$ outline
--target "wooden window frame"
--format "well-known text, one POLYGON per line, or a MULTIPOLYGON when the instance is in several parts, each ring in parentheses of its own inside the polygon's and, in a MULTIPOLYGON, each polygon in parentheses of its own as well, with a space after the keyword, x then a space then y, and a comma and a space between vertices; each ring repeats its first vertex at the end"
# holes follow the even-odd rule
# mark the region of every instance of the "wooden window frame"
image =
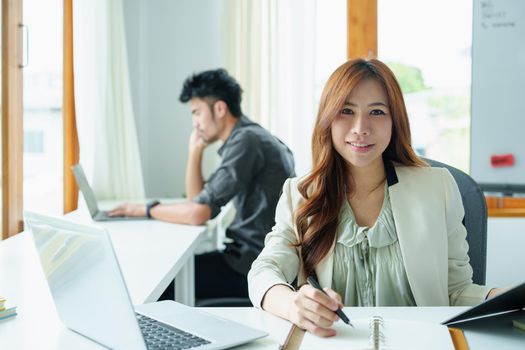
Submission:
POLYGON ((377 0, 347 0, 347 58, 377 58, 377 0))
POLYGON ((7 238, 23 230, 23 117, 23 98, 22 51, 22 35, 20 27, 22 23, 22 0, 2 0, 2 102, 2 214, 2 239, 7 238))
POLYGON ((74 91, 74 71, 73 48, 73 0, 64 0, 63 10, 64 12, 64 24, 63 35, 64 39, 63 66, 63 128, 64 150, 64 169, 63 167, 64 191, 64 214, 77 209, 78 197, 78 188, 72 172, 71 167, 79 162, 79 145, 76 121, 74 91))
MULTIPOLYGON (((1 122, 2 152, 2 240, 23 231, 23 85, 22 58, 23 52, 21 27, 23 15, 23 0, 2 0, 2 113, 1 122)), ((78 189, 70 169, 72 165, 78 163, 79 157, 79 147, 75 116, 73 60, 72 0, 64 0, 63 6, 64 16, 64 30, 63 75, 64 83, 63 98, 64 178, 64 213, 77 209, 78 189)))

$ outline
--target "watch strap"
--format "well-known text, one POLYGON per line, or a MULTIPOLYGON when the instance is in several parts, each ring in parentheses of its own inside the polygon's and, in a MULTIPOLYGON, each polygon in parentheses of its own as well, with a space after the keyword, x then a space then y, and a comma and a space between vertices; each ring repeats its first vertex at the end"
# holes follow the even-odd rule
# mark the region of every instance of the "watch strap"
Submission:
POLYGON ((160 204, 161 203, 157 200, 152 200, 146 204, 146 216, 149 218, 151 218, 151 209, 160 204))

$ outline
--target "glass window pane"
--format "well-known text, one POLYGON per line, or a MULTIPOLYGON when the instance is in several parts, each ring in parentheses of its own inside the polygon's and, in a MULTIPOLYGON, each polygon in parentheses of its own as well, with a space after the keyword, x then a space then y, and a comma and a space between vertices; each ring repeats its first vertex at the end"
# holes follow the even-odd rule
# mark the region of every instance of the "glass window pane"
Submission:
POLYGON ((62 10, 62 0, 24 0, 23 7, 23 14, 24 22, 29 28, 29 63, 24 71, 24 209, 51 214, 61 214, 63 210, 63 173, 62 94, 62 35, 63 31, 62 10))
POLYGON ((468 172, 469 168, 470 140, 471 35, 472 29, 472 1, 445 0, 434 2, 411 0, 378 0, 378 57, 392 68, 400 82, 404 93, 410 120, 413 145, 420 155, 447 163, 468 172))

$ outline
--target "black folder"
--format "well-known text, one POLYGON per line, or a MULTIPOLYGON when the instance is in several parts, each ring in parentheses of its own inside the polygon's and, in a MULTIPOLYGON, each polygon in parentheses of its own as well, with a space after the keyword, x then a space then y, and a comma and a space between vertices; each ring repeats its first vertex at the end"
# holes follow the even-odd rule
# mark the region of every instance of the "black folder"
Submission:
POLYGON ((441 323, 444 325, 450 325, 468 321, 474 319, 510 312, 522 310, 525 306, 525 282, 511 289, 469 309, 441 323))
POLYGON ((525 319, 525 283, 523 283, 509 290, 463 312, 441 323, 443 324, 461 329, 464 333, 469 348, 472 349, 482 348, 503 350, 508 349, 525 349, 525 331, 514 326, 514 321, 525 319))

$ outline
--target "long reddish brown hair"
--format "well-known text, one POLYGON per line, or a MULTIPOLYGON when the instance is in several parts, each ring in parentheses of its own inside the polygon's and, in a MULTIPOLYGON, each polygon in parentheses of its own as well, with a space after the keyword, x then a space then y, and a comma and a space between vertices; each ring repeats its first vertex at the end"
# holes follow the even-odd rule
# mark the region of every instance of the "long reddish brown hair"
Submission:
POLYGON ((348 61, 335 70, 324 87, 312 137, 312 172, 299 183, 298 189, 305 199, 295 211, 295 221, 298 232, 304 271, 307 276, 313 274, 318 263, 327 255, 335 240, 340 211, 348 191, 352 191, 345 160, 337 153, 332 143, 331 130, 332 121, 338 115, 351 91, 362 81, 369 78, 375 79, 385 88, 392 122, 392 134, 390 142, 383 154, 383 159, 409 166, 425 166, 426 164, 416 155, 411 146, 411 138, 408 118, 401 89, 392 71, 383 63, 375 59, 356 59, 348 61))

